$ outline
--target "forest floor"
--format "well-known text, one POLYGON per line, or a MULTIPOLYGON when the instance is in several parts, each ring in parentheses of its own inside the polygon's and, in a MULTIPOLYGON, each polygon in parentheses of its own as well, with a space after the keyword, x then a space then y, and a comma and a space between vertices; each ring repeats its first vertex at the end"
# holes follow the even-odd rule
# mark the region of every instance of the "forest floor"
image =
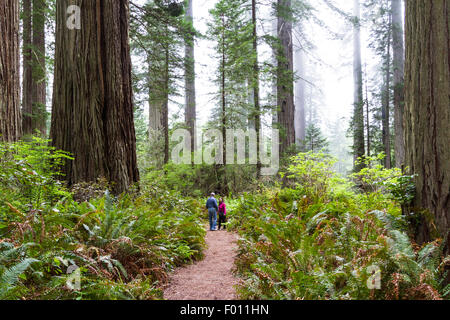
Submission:
POLYGON ((208 231, 205 239, 207 246, 203 260, 176 270, 172 275, 168 286, 163 293, 166 300, 237 300, 235 287, 238 283, 238 279, 233 275, 232 271, 237 248, 237 235, 226 231, 208 231))

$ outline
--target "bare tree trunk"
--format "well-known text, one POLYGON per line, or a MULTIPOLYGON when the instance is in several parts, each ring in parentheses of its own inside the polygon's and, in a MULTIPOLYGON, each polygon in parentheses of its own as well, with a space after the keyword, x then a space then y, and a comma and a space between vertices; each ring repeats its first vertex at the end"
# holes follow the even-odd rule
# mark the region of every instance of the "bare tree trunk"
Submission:
MULTIPOLYGON (((304 141, 306 137, 306 121, 305 104, 306 100, 305 91, 305 59, 304 52, 302 48, 302 45, 298 39, 297 44, 298 47, 295 53, 295 71, 298 78, 295 85, 295 127, 296 143, 300 145, 302 141, 304 141)), ((300 34, 302 32, 302 28, 299 25, 298 29, 300 34)))
MULTIPOLYGON (((363 158, 365 154, 364 119, 364 103, 363 90, 362 67, 361 50, 360 27, 360 4, 359 0, 354 0, 354 11, 353 13, 355 18, 354 27, 354 104, 354 115, 353 119, 354 123, 354 159, 355 163, 358 158, 363 158)), ((361 165, 355 165, 355 171, 357 172, 361 170, 363 166, 361 165)))
MULTIPOLYGON (((222 24, 223 28, 222 39, 222 50, 221 73, 221 104, 222 102, 221 123, 222 136, 224 140, 226 136, 227 119, 226 108, 227 103, 226 96, 226 51, 225 38, 226 40, 225 31, 225 18, 226 17, 222 16, 222 24)), ((228 183, 226 167, 227 152, 226 147, 226 143, 223 143, 223 149, 222 154, 223 158, 222 173, 221 175, 223 184, 220 188, 222 193, 226 194, 228 190, 228 183)), ((219 171, 218 169, 215 170, 219 171)))
MULTIPOLYGON (((274 109, 272 111, 272 126, 274 129, 278 121, 278 100, 277 96, 278 92, 277 80, 277 76, 272 77, 274 80, 272 86, 272 96, 274 109)), ((274 45, 272 49, 272 54, 273 64, 276 69, 278 68, 278 51, 275 45, 274 45)), ((275 39, 276 38, 278 37, 278 20, 274 19, 272 23, 272 35, 275 39)))
POLYGON ((0 1, 0 95, 0 141, 14 142, 20 139, 22 132, 20 104, 20 60, 19 37, 19 0, 10 0, 8 1, 0 1))
POLYGON ((388 41, 386 45, 387 51, 385 66, 385 84, 382 111, 382 138, 384 147, 384 151, 386 155, 385 160, 385 168, 391 169, 391 146, 390 123, 390 87, 391 71, 390 67, 391 63, 391 31, 390 33, 391 25, 391 16, 389 16, 389 22, 388 41))
POLYGON ((50 136, 54 147, 73 153, 74 160, 67 163, 63 169, 66 179, 70 185, 83 181, 91 182, 103 177, 113 184, 113 193, 118 194, 125 191, 139 179, 136 157, 136 141, 133 116, 131 73, 131 63, 128 32, 129 22, 129 4, 127 0, 100 0, 92 1, 70 0, 57 0, 56 5, 56 43, 52 119, 50 136), (68 4, 78 5, 81 9, 81 29, 69 30, 66 26, 68 4))
POLYGON ((260 142, 261 120, 260 92, 260 71, 258 59, 258 46, 257 21, 256 4, 256 0, 252 0, 252 13, 253 35, 253 51, 254 56, 253 67, 254 78, 253 81, 254 110, 255 114, 254 120, 255 124, 255 129, 257 137, 257 176, 258 180, 261 176, 261 172, 260 151, 260 142))
POLYGON ((46 60, 45 56, 46 52, 45 43, 45 11, 47 7, 46 0, 33 0, 33 8, 32 43, 34 52, 32 56, 33 77, 32 78, 32 110, 33 116, 32 127, 33 131, 37 129, 42 134, 40 135, 45 136, 47 131, 46 91, 46 60))
MULTIPOLYGON (((169 162, 169 114, 168 110, 169 104, 170 75, 169 68, 170 58, 169 43, 155 44, 151 49, 151 53, 147 57, 147 61, 149 70, 147 79, 149 92, 149 138, 152 150, 151 151, 152 156, 156 159, 156 166, 161 167, 169 162)), ((166 24, 165 31, 168 32, 168 27, 166 24)), ((152 30, 150 26, 148 30, 152 30)))
POLYGON ((366 99, 365 103, 366 111, 366 126, 367 146, 367 157, 371 157, 371 145, 370 126, 370 107, 368 90, 367 71, 367 65, 365 65, 365 87, 366 99))
POLYGON ((22 121, 23 131, 23 135, 33 135, 37 129, 44 137, 47 131, 46 124, 47 115, 46 110, 46 65, 45 54, 46 50, 45 45, 45 20, 46 0, 24 0, 23 5, 23 74, 22 113, 23 117, 22 121))
MULTIPOLYGON (((185 86, 186 94, 185 109, 186 107, 185 116, 185 120, 186 124, 189 129, 191 136, 191 146, 192 150, 196 150, 196 85, 195 81, 196 77, 195 72, 194 34, 189 34, 186 40, 185 49, 185 86)), ((188 0, 188 5, 186 11, 186 19, 193 25, 193 0, 188 0)))
POLYGON ((32 51, 32 0, 23 0, 23 33, 22 66, 23 70, 22 83, 22 127, 24 136, 32 135, 34 133, 32 124, 33 114, 33 96, 32 98, 33 84, 32 51))
POLYGON ((419 0, 407 0, 406 5, 406 54, 405 77, 405 131, 406 163, 412 173, 416 174, 415 182, 416 186, 415 213, 419 213, 419 207, 424 209, 416 235, 416 241, 422 243, 438 237, 446 240, 446 253, 450 252, 450 138, 449 134, 450 118, 449 98, 450 94, 450 40, 449 35, 450 31, 448 21, 450 1, 444 0, 423 1, 419 0))
POLYGON ((295 110, 294 101, 293 53, 291 10, 291 0, 278 0, 278 35, 280 42, 280 48, 277 56, 278 60, 277 91, 278 109, 278 123, 282 131, 280 145, 280 155, 286 152, 291 145, 295 144, 295 137, 294 118, 295 110))
POLYGON ((164 75, 165 71, 163 70, 164 64, 161 60, 162 54, 161 49, 154 47, 152 51, 152 56, 147 56, 148 70, 148 75, 147 82, 148 86, 149 120, 149 130, 150 156, 155 160, 155 164, 159 169, 164 165, 165 143, 163 117, 163 110, 165 107, 166 95, 164 87, 165 81, 164 75))
POLYGON ((392 26, 393 50, 394 94, 394 119, 395 125, 394 129, 395 133, 395 166, 400 168, 404 164, 405 158, 404 133, 404 63, 404 32, 402 14, 402 0, 392 0, 392 26))
POLYGON ((164 139, 164 164, 168 164, 169 162, 169 105, 169 49, 165 47, 165 62, 164 67, 165 65, 164 76, 164 88, 165 98, 164 102, 161 116, 162 116, 163 131, 164 139))
MULTIPOLYGON (((154 61, 148 56, 147 61, 149 68, 147 83, 148 83, 149 107, 149 135, 150 141, 157 137, 157 133, 163 128, 161 115, 162 109, 162 96, 164 96, 163 91, 161 87, 163 80, 160 73, 159 76, 153 73, 153 69, 158 70, 160 68, 155 66, 159 63, 156 61, 154 61)), ((156 50, 152 51, 156 53, 156 50)))
POLYGON ((253 84, 253 80, 251 76, 249 76, 246 82, 247 94, 247 102, 248 106, 249 106, 247 111, 248 113, 248 128, 254 130, 255 128, 255 112, 254 108, 255 104, 255 98, 253 84))

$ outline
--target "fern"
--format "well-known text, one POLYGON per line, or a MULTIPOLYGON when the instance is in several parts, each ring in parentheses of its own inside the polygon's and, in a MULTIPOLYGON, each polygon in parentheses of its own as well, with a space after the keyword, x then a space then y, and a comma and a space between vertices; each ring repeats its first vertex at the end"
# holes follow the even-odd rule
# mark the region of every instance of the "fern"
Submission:
POLYGON ((389 233, 392 239, 390 247, 393 255, 402 255, 408 258, 413 259, 414 259, 415 255, 414 251, 411 245, 411 243, 407 235, 404 233, 400 231, 396 230, 393 230, 389 233))
POLYGON ((0 277, 0 299, 6 298, 8 294, 15 286, 19 280, 19 277, 34 263, 38 262, 40 261, 35 259, 29 258, 23 260, 19 263, 3 271, 0 277))
POLYGON ((434 243, 430 243, 420 250, 417 256, 418 256, 418 262, 423 266, 432 270, 436 268, 439 262, 439 246, 435 245, 434 243))
POLYGON ((5 264, 12 260, 17 259, 19 256, 24 254, 28 248, 32 247, 37 245, 34 243, 26 243, 18 247, 14 247, 14 245, 10 243, 4 242, 5 243, 1 243, 0 250, 0 265, 5 264), (2 247, 8 249, 3 251, 2 252, 2 247))

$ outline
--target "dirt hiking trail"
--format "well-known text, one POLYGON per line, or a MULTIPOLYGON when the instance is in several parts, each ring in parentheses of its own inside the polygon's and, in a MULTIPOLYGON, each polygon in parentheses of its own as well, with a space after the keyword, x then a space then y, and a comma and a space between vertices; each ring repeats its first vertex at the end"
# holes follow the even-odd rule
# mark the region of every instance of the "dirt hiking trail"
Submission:
POLYGON ((168 286, 163 293, 166 300, 237 300, 234 286, 239 282, 233 275, 231 271, 234 265, 234 261, 237 251, 237 235, 224 231, 208 231, 205 239, 207 246, 204 259, 193 264, 176 270, 172 275, 168 286))

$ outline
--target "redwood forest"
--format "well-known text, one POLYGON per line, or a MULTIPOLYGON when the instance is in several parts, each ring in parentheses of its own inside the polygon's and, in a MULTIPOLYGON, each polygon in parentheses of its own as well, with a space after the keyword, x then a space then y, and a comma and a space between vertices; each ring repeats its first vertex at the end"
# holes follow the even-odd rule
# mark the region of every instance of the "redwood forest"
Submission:
MULTIPOLYGON (((310 300, 450 300, 450 0, 0 0, 0 300, 225 300, 229 301, 310 300)), ((180 315, 197 315, 204 310, 187 306, 180 315)))

